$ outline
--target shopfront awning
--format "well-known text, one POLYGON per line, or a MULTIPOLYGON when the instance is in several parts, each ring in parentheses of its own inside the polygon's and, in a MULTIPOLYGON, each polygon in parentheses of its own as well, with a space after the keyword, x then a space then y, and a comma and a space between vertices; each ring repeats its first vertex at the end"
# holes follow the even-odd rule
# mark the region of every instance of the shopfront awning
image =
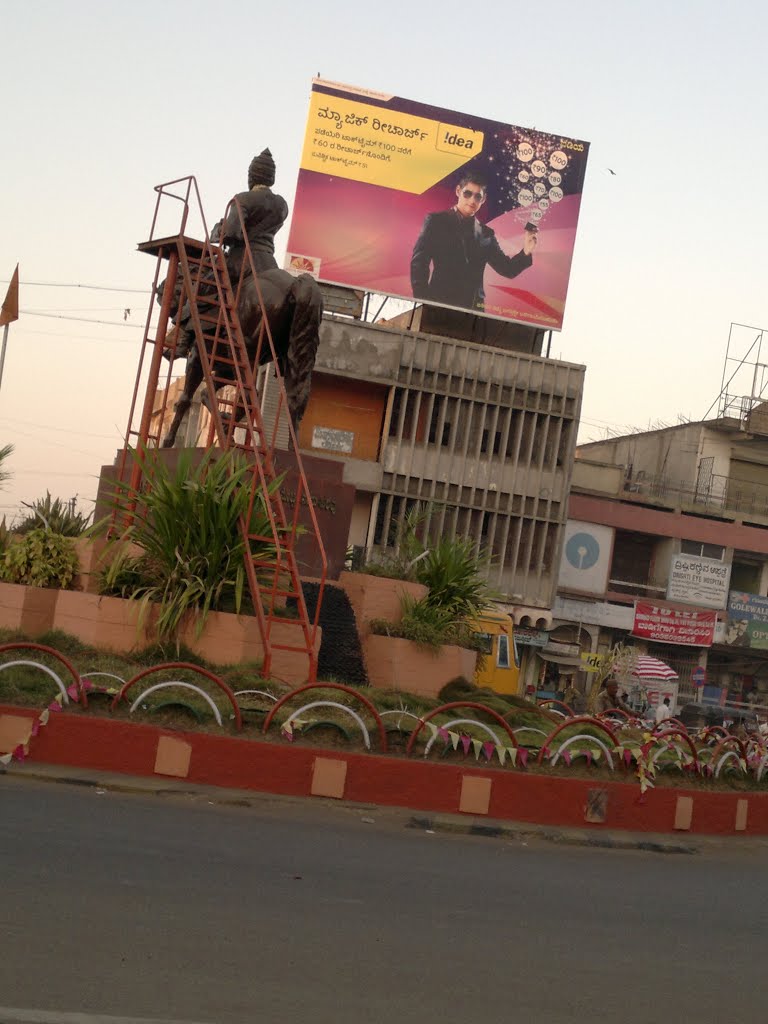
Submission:
POLYGON ((582 667, 582 662, 579 656, 555 654, 539 650, 535 651, 542 660, 559 665, 574 667, 582 667))

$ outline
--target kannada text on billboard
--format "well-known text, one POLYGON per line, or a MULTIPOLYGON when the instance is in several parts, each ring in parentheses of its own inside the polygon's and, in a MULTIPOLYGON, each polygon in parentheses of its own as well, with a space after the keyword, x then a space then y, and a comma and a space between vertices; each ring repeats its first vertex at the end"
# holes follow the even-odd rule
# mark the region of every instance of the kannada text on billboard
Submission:
POLYGON ((286 259, 288 269, 310 266, 320 281, 427 303, 554 330, 562 326, 589 146, 588 142, 485 119, 332 82, 314 80, 286 259))

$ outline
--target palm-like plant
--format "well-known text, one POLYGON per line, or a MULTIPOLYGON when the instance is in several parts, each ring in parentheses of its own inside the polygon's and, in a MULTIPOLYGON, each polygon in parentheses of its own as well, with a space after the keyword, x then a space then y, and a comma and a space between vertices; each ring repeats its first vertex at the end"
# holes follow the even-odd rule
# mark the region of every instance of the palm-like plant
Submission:
POLYGON ((0 487, 3 487, 6 482, 10 479, 11 475, 9 471, 5 467, 6 461, 14 451, 14 447, 11 443, 1 447, 0 448, 0 487))
MULTIPOLYGON (((210 451, 195 465, 191 452, 182 452, 173 470, 151 450, 135 455, 141 459, 148 486, 141 496, 132 524, 110 543, 120 551, 104 574, 102 591, 139 600, 141 623, 153 605, 159 609, 156 625, 160 639, 173 639, 186 618, 194 618, 199 636, 209 611, 232 606, 237 613, 241 611, 246 580, 245 551, 239 524, 249 516, 251 468, 242 457, 229 451, 215 456, 210 451), (125 545, 136 544, 143 550, 139 556, 128 554, 125 545)), ((250 509, 249 533, 269 537, 271 528, 264 494, 250 509)), ((114 509, 123 510, 131 496, 129 484, 118 483, 111 502, 114 509)), ((264 543, 263 557, 274 555, 275 546, 264 543)), ((280 478, 271 487, 279 488, 280 478)))
POLYGON ((13 534, 24 535, 41 528, 62 536, 74 537, 82 535, 89 526, 90 516, 76 511, 74 504, 59 498, 53 499, 48 490, 44 499, 40 498, 31 503, 21 502, 31 512, 13 527, 13 534))
POLYGON ((414 570, 416 580, 430 589, 426 599, 428 604, 438 607, 453 617, 455 621, 476 616, 488 605, 495 595, 488 581, 487 574, 491 561, 482 551, 478 552, 474 542, 469 538, 441 537, 430 545, 424 557, 415 563, 414 570))

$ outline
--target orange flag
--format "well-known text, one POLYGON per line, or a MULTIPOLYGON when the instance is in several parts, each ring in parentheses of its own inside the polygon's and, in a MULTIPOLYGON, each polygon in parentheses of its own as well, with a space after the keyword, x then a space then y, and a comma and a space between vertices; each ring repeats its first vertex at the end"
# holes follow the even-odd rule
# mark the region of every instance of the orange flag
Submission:
POLYGON ((17 264, 13 275, 4 301, 0 310, 0 326, 4 326, 18 319, 19 314, 18 303, 19 281, 17 264))

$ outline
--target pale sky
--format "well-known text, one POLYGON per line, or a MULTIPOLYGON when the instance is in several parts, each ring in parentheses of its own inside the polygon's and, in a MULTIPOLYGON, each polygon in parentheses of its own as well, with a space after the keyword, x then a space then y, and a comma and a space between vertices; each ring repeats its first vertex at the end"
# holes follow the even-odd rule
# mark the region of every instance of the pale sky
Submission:
MULTIPOLYGON (((768 142, 765 127, 767 7, 756 0, 604 0, 518 4, 495 1, 466 6, 392 0, 385 5, 341 2, 275 4, 188 0, 27 0, 0 4, 2 128, 0 155, 0 293, 19 261, 21 318, 11 326, 0 399, 0 443, 13 443, 12 480, 0 494, 0 516, 49 491, 89 509, 101 464, 111 462, 125 430, 155 263, 135 248, 149 233, 156 183, 195 174, 210 223, 219 218, 232 194, 244 188, 248 162, 268 145, 278 164, 276 188, 292 203, 313 75, 508 123, 587 140, 591 148, 563 332, 554 336, 552 355, 588 366, 580 441, 613 431, 703 417, 720 390, 730 323, 768 327, 766 272, 768 142)), ((744 349, 755 337, 754 330, 736 336, 744 349)), ((278 237, 283 253, 288 227, 278 237)))

